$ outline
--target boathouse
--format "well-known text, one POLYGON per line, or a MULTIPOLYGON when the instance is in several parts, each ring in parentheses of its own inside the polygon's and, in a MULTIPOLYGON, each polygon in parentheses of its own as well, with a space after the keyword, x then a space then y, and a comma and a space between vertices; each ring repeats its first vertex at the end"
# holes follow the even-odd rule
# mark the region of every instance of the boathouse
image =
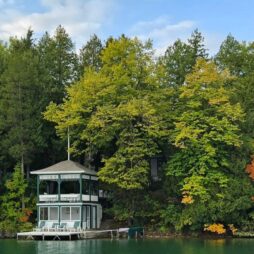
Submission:
POLYGON ((95 229, 100 227, 102 216, 102 208, 99 201, 98 179, 96 175, 96 171, 89 169, 78 163, 70 160, 65 160, 49 167, 31 172, 32 175, 37 175, 37 216, 38 228, 43 224, 49 227, 65 225, 66 229, 76 227, 84 230, 89 229, 95 229))

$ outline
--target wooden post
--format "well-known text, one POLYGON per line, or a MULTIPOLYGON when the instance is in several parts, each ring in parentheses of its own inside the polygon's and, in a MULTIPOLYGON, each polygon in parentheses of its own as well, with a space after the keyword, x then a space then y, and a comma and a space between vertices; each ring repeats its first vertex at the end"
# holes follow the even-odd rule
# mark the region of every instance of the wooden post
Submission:
POLYGON ((67 150, 68 154, 68 160, 70 160, 70 140, 69 127, 68 128, 68 135, 67 133, 68 137, 68 146, 67 150))

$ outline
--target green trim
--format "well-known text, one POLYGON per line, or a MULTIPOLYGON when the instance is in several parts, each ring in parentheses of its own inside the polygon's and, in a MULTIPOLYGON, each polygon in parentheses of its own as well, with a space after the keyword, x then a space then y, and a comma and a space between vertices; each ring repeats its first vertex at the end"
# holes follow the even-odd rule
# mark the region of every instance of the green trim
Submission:
POLYGON ((38 175, 37 178, 37 199, 39 203, 39 190, 40 180, 38 175))
POLYGON ((60 220, 61 222, 60 218, 61 214, 60 215, 61 210, 60 212, 60 206, 58 206, 58 223, 60 226, 60 220))
POLYGON ((61 199, 61 182, 60 173, 58 176, 58 182, 57 180, 58 184, 58 200, 60 203, 61 199))
POLYGON ((95 218, 96 230, 98 228, 97 215, 97 208, 99 207, 95 206, 95 218))
POLYGON ((89 200, 91 203, 91 175, 89 178, 89 200))
POLYGON ((38 176, 45 176, 60 175, 64 175, 68 174, 66 175, 70 174, 83 175, 98 177, 99 176, 91 174, 83 173, 59 173, 61 174, 57 173, 53 173, 49 174, 50 173, 46 174, 35 174, 38 176))
POLYGON ((39 220, 40 222, 39 217, 39 205, 36 206, 37 214, 37 225, 39 228, 39 220))
POLYGON ((80 213, 80 219, 81 223, 80 224, 82 229, 83 227, 83 205, 81 205, 80 207, 80 211, 81 215, 80 213))
POLYGON ((79 178, 80 186, 80 202, 82 202, 82 185, 83 181, 82 183, 83 179, 82 181, 82 176, 80 173, 80 180, 79 178))

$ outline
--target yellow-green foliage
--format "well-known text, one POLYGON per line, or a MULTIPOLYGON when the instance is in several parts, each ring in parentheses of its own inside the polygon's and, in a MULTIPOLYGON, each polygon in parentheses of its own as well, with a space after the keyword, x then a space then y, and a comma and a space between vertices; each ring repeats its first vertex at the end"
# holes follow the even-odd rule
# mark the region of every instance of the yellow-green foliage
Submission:
POLYGON ((159 152, 156 140, 168 136, 167 126, 161 116, 160 106, 167 103, 162 99, 171 93, 169 89, 162 90, 159 86, 158 79, 155 71, 156 67, 152 58, 152 52, 150 43, 143 44, 137 39, 129 39, 123 36, 118 39, 109 42, 107 48, 102 51, 102 67, 98 73, 89 69, 83 79, 67 89, 67 97, 63 104, 58 105, 54 104, 49 105, 44 115, 46 119, 57 123, 57 131, 64 136, 70 126, 71 136, 74 141, 72 149, 73 153, 77 151, 76 147, 84 147, 84 152, 96 153, 98 150, 104 155, 103 163, 104 163, 98 175, 102 181, 126 189, 139 189, 148 185, 149 179, 149 158, 155 155, 159 152), (111 147, 115 147, 111 154, 107 152, 111 147))

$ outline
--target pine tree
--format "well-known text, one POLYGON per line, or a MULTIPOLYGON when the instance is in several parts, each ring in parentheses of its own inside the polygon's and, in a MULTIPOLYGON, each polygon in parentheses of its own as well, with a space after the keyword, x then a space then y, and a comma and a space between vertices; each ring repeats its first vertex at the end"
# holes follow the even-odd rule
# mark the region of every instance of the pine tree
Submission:
POLYGON ((0 199, 3 202, 0 206, 1 214, 0 216, 1 220, 0 227, 0 231, 8 233, 12 232, 16 232, 19 230, 26 230, 32 228, 32 224, 28 222, 30 216, 32 212, 31 208, 28 208, 29 206, 31 207, 30 198, 24 198, 28 185, 22 173, 20 164, 17 164, 14 169, 14 171, 10 179, 5 182, 6 193, 1 196, 0 199), (23 201, 27 207, 27 208, 23 208, 23 201))
POLYGON ((101 55, 102 49, 103 51, 103 46, 100 39, 95 35, 93 35, 88 42, 84 45, 80 51, 80 68, 81 76, 83 76, 85 69, 89 68, 93 68, 95 71, 99 71, 102 66, 101 55))
POLYGON ((199 31, 195 30, 192 34, 187 43, 183 42, 179 39, 171 46, 169 46, 165 53, 165 55, 159 60, 164 67, 166 71, 166 79, 169 86, 178 87, 184 84, 185 78, 187 74, 191 72, 198 58, 207 58, 208 56, 207 51, 204 47, 204 39, 199 31))

